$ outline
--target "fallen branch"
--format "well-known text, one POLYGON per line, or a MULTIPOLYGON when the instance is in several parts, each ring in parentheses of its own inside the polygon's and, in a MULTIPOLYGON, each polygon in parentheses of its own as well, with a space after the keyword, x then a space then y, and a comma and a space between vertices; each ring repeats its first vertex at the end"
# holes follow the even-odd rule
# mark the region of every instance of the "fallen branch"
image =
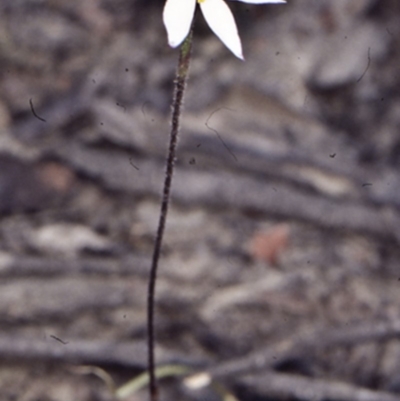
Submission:
POLYGON ((279 374, 267 372, 261 375, 244 377, 239 382, 239 386, 244 386, 252 392, 272 399, 281 400, 295 399, 299 401, 324 401, 328 400, 343 401, 400 401, 400 396, 384 392, 371 390, 355 386, 341 382, 307 378, 293 375, 279 374))
POLYGON ((382 342, 400 337, 400 320, 395 320, 391 322, 371 322, 350 327, 348 326, 333 330, 317 330, 309 334, 300 335, 296 335, 277 344, 261 350, 257 350, 253 353, 245 357, 222 363, 206 371, 214 378, 220 378, 245 374, 251 372, 263 370, 277 366, 289 360, 299 359, 306 360, 314 357, 317 353, 333 347, 345 347, 361 345, 367 342, 382 342))
MULTIPOLYGON (((144 341, 121 342, 117 343, 98 341, 74 340, 52 336, 45 340, 34 340, 12 336, 8 337, 2 336, 0 339, 0 356, 1 360, 24 361, 32 361, 39 362, 48 361, 66 363, 98 365, 116 365, 144 370, 147 366, 147 360, 146 345, 144 341)), ((194 361, 185 356, 168 351, 160 347, 156 348, 157 359, 161 365, 174 363, 178 363, 190 366, 198 366, 199 361, 194 361)))

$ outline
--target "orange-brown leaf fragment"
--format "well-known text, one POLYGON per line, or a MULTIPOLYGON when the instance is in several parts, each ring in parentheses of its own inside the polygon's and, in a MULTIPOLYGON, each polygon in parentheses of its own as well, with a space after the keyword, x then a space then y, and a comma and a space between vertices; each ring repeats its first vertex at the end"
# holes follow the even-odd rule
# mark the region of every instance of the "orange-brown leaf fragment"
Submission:
POLYGON ((283 223, 272 226, 268 229, 257 232, 250 241, 249 246, 249 250, 250 254, 254 259, 263 261, 273 266, 277 266, 279 262, 279 257, 288 245, 289 239, 290 229, 288 224, 283 223))

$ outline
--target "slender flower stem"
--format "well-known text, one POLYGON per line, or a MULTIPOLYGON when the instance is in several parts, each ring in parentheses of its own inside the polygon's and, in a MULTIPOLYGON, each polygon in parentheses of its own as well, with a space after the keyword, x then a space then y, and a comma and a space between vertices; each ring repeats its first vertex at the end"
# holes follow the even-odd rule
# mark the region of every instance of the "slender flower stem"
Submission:
POLYGON ((155 346, 154 323, 155 295, 155 291, 158 263, 160 255, 165 227, 169 204, 170 194, 176 154, 181 113, 185 88, 189 67, 192 42, 192 31, 188 36, 180 47, 180 52, 176 78, 175 82, 174 97, 172 107, 172 114, 171 118, 172 122, 168 152, 160 215, 155 241, 151 268, 148 286, 147 321, 148 341, 148 359, 149 383, 150 401, 158 401, 158 389, 155 372, 155 346))

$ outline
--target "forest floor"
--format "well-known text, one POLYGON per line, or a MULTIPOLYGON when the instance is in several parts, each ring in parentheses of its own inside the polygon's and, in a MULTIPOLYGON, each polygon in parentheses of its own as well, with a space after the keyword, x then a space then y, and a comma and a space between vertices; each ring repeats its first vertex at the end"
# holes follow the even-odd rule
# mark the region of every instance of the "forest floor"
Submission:
MULTIPOLYGON (((359 1, 297 0, 285 5, 257 6, 230 2, 242 39, 246 62, 233 58, 197 14, 193 54, 173 185, 172 201, 157 285, 157 362, 208 372, 222 393, 210 388, 194 389, 178 375, 161 382, 161 400, 215 400, 234 395, 239 401, 262 400, 352 400, 400 401, 400 30, 400 4, 397 0, 359 1)), ((6 401, 110 401, 116 398, 104 377, 106 371, 117 388, 146 369, 146 319, 147 281, 158 215, 168 135, 172 88, 178 52, 168 47, 162 20, 163 1, 125 0, 2 0, 0 8, 0 399, 6 401)), ((146 387, 128 396, 127 400, 148 400, 146 387)))

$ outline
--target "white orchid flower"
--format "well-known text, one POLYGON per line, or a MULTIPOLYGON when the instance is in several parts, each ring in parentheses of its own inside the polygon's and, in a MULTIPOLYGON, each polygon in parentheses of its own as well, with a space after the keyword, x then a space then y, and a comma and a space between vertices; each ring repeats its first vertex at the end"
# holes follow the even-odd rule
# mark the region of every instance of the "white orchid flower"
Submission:
MULTIPOLYGON (((235 21, 231 12, 224 0, 197 0, 206 21, 212 30, 219 38, 234 54, 238 58, 243 59, 242 48, 235 21)), ((179 46, 188 35, 194 15, 196 4, 196 0, 167 0, 164 9, 163 16, 164 24, 167 30, 169 45, 173 47, 179 46)), ((276 3, 286 3, 286 0, 238 0, 246 3, 253 4, 276 3)))

